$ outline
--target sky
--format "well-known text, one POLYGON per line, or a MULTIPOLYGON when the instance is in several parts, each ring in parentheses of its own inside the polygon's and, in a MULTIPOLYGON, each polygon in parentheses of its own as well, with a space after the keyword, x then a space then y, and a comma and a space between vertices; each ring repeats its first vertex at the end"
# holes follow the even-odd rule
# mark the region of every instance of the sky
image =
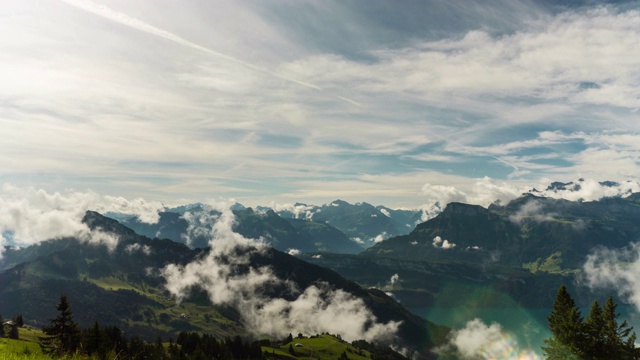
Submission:
POLYGON ((305 1, 105 0, 1 0, 0 9, 0 185, 15 193, 16 188, 42 189, 48 194, 77 192, 177 204, 212 198, 234 199, 246 205, 301 202, 320 204, 336 199, 414 208, 428 201, 432 189, 449 189, 467 194, 484 188, 507 187, 512 190, 581 178, 618 181, 636 180, 640 174, 640 1, 404 0, 305 1))

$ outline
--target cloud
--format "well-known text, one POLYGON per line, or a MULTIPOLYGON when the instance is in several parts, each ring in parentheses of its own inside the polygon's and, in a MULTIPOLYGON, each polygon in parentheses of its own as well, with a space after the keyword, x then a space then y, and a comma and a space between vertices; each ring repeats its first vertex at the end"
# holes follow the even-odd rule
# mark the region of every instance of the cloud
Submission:
POLYGON ((528 191, 530 187, 511 184, 504 181, 495 180, 488 177, 483 177, 474 181, 471 186, 466 185, 467 189, 463 191, 451 185, 437 185, 425 184, 422 189, 422 194, 426 197, 429 202, 422 206, 423 216, 429 218, 441 211, 445 205, 451 202, 458 202, 481 205, 485 207, 497 201, 502 202, 507 202, 518 197, 524 192, 528 191))
MULTIPOLYGON (((176 43, 223 59, 243 66, 249 69, 260 72, 294 83, 298 85, 317 90, 323 90, 317 86, 282 75, 239 59, 213 50, 202 46, 182 38, 168 31, 158 28, 138 19, 132 17, 126 14, 115 11, 104 5, 100 5, 87 0, 60 0, 68 4, 104 18, 112 21, 176 43)), ((347 98, 343 100, 349 101, 347 98)))
POLYGON ((548 188, 540 192, 541 195, 546 197, 557 198, 573 201, 594 201, 609 197, 625 197, 633 193, 640 192, 640 183, 633 180, 627 180, 617 183, 604 183, 591 179, 578 179, 567 186, 563 188, 548 188))
POLYGON ((619 249, 598 248, 594 250, 588 256, 583 268, 584 272, 583 277, 590 288, 595 289, 606 289, 616 291, 620 297, 630 302, 640 311, 640 279, 638 275, 640 272, 640 245, 634 242, 625 248, 619 249))
MULTIPOLYGON (((419 2, 402 9, 380 2, 367 7, 354 3, 292 4, 224 2, 223 7, 195 1, 158 7, 148 1, 119 2, 7 0, 0 3, 4 17, 0 30, 7 35, 1 39, 0 69, 4 142, 0 146, 0 161, 6 181, 44 186, 90 188, 103 193, 168 200, 199 199, 214 191, 221 196, 256 203, 332 200, 338 192, 353 200, 414 208, 433 199, 416 197, 424 183, 453 187, 462 200, 487 203, 486 199, 475 199, 473 184, 484 176, 507 180, 516 188, 540 178, 569 179, 581 176, 618 181, 639 176, 637 124, 639 61, 634 52, 640 16, 636 4, 566 7, 559 14, 544 2, 498 1, 468 6, 438 0, 419 2), (436 20, 426 22, 417 13, 436 20)), ((423 222, 439 211, 426 204, 423 222)), ((443 194, 432 201, 454 201, 443 194)))
POLYGON ((291 248, 292 249, 288 249, 287 254, 294 256, 300 255, 301 251, 299 249, 291 248))
POLYGON ((313 206, 302 204, 280 204, 275 202, 271 202, 270 206, 275 212, 279 212, 286 211, 291 213, 295 219, 303 218, 307 220, 312 220, 313 215, 314 213, 310 211, 315 207, 313 206))
POLYGON ((387 234, 388 233, 384 232, 380 234, 379 234, 374 238, 372 239, 375 244, 381 243, 382 241, 386 240, 387 236, 387 234))
POLYGON ((517 211, 517 212, 509 216, 509 219, 513 222, 519 224, 523 222, 523 220, 533 220, 537 222, 552 221, 554 220, 553 214, 549 214, 545 213, 542 205, 539 201, 532 199, 523 204, 517 211))
POLYGON ((351 240, 359 244, 364 244, 364 241, 359 237, 353 237, 355 238, 351 238, 351 240))
POLYGON ((452 186, 438 185, 433 185, 428 183, 423 185, 421 192, 426 198, 432 202, 436 203, 440 203, 445 205, 451 202, 467 202, 468 197, 467 194, 459 190, 452 186))
POLYGON ((398 274, 397 273, 393 275, 392 275, 389 281, 390 285, 392 285, 392 286, 396 284, 396 282, 398 282, 400 278, 398 274))
POLYGON ((310 334, 325 332, 340 333, 344 339, 393 340, 400 323, 391 321, 385 324, 379 322, 366 306, 363 301, 344 291, 331 289, 327 284, 319 283, 300 290, 290 281, 277 278, 269 267, 255 267, 250 264, 251 256, 265 252, 268 246, 262 241, 245 238, 233 231, 234 216, 230 209, 223 204, 217 204, 211 209, 219 213, 210 231, 209 252, 203 257, 183 266, 174 264, 168 265, 159 271, 166 281, 165 288, 179 301, 185 300, 194 288, 200 288, 206 291, 212 303, 229 305, 237 308, 247 329, 254 334, 265 336, 283 336, 290 332, 300 332, 310 334), (269 297, 265 294, 266 290, 278 288, 289 293, 293 300, 269 297))
POLYGON ((103 232, 98 229, 92 231, 82 220, 88 210, 103 212, 110 211, 122 212, 139 215, 141 220, 151 221, 157 221, 157 211, 164 207, 159 203, 147 202, 141 199, 129 200, 122 197, 102 196, 93 192, 81 192, 69 190, 62 192, 47 192, 46 190, 29 187, 22 188, 4 183, 0 191, 0 248, 10 243, 16 246, 27 246, 39 243, 43 241, 68 237, 75 237, 86 242, 105 245, 111 250, 115 248, 119 239, 112 234, 103 232))
POLYGON ((522 349, 513 335, 503 330, 500 324, 494 323, 487 325, 478 318, 468 321, 464 328, 452 331, 449 336, 449 343, 437 349, 437 353, 445 354, 466 360, 487 359, 524 360, 540 360, 543 358, 530 349, 522 349))
MULTIPOLYGON (((608 182, 582 178, 569 182, 570 184, 563 188, 551 187, 552 180, 545 179, 533 184, 521 181, 515 182, 510 182, 495 180, 487 177, 475 180, 472 184, 462 184, 463 190, 451 185, 437 185, 425 184, 422 189, 423 194, 429 201, 418 209, 423 213, 419 221, 425 221, 434 217, 442 211, 447 203, 455 201, 479 205, 486 207, 496 202, 504 204, 521 196, 526 193, 531 193, 537 196, 574 201, 595 201, 609 197, 626 197, 633 193, 640 192, 640 182, 633 180, 626 180, 615 182, 608 182)), ((541 214, 542 209, 540 204, 534 201, 528 201, 518 212, 512 216, 512 221, 519 221, 526 217, 534 218, 538 221, 553 220, 553 214, 541 214)))
POLYGON ((138 243, 133 243, 135 244, 130 244, 125 247, 125 251, 130 254, 132 254, 136 252, 141 252, 146 255, 150 255, 151 253, 151 248, 147 245, 142 245, 138 243))
POLYGON ((432 243, 433 247, 441 249, 451 249, 457 246, 455 243, 452 243, 447 240, 443 240, 440 236, 435 236, 432 243))

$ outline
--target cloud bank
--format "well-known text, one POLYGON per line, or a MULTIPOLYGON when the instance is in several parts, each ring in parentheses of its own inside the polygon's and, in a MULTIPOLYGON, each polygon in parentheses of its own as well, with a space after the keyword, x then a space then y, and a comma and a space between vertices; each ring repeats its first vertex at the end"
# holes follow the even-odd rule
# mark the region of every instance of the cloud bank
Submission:
POLYGON ((238 310, 247 329, 255 335, 283 336, 290 332, 301 332, 307 334, 327 332, 338 334, 348 340, 364 339, 393 341, 400 323, 391 321, 385 324, 380 323, 361 300, 339 289, 331 289, 327 284, 321 283, 300 290, 291 282, 277 278, 269 267, 255 267, 250 265, 250 256, 266 252, 267 246, 264 241, 245 238, 233 231, 234 216, 230 209, 223 204, 218 204, 209 209, 220 213, 208 223, 214 223, 210 233, 210 251, 203 257, 184 266, 171 264, 160 270, 166 282, 165 288, 179 301, 186 299, 195 288, 205 290, 213 304, 234 306, 238 310), (267 295, 267 290, 275 287, 283 289, 294 299, 274 298, 267 295))
POLYGON ((106 245, 112 251, 119 241, 114 235, 91 229, 81 221, 88 210, 103 212, 111 211, 138 215, 141 221, 153 222, 158 220, 158 211, 164 207, 159 203, 145 201, 141 199, 128 200, 122 197, 102 196, 92 192, 86 192, 68 191, 51 193, 44 190, 29 187, 22 188, 7 184, 0 189, 0 256, 5 245, 26 246, 37 244, 46 240, 74 237, 87 242, 106 245))

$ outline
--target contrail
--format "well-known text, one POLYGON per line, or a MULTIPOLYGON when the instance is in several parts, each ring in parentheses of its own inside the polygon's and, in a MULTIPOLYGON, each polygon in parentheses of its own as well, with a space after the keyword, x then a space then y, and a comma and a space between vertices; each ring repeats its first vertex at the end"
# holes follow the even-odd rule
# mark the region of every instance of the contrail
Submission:
POLYGON ((184 39, 172 33, 153 26, 140 20, 119 12, 113 10, 103 5, 96 4, 90 1, 84 0, 60 0, 67 4, 91 13, 104 18, 153 35, 172 41, 181 45, 202 51, 209 54, 241 65, 250 69, 270 75, 283 80, 316 90, 324 90, 318 86, 294 79, 281 75, 238 59, 210 49, 184 39))
POLYGON ((336 95, 337 98, 344 101, 356 106, 361 107, 361 104, 348 98, 336 95))

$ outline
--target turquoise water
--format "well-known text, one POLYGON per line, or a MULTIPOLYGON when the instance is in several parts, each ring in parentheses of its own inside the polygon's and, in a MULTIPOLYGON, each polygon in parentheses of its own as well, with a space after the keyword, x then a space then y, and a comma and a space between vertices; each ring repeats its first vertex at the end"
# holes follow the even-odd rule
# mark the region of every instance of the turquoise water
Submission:
POLYGON ((455 329, 461 329, 471 320, 478 318, 488 325, 495 322, 500 324, 503 330, 508 333, 517 340, 518 344, 521 349, 530 349, 539 353, 544 339, 551 336, 546 318, 552 309, 496 308, 482 308, 460 307, 445 308, 423 307, 415 307, 408 310, 422 317, 435 323, 445 325, 455 329))
MULTIPOLYGON (((519 348, 532 350, 541 355, 540 347, 544 345, 543 340, 551 336, 548 326, 547 317, 552 309, 527 309, 515 307, 492 308, 462 307, 443 308, 439 307, 415 307, 408 310, 430 321, 457 329, 464 328, 467 323, 477 317, 488 325, 495 322, 500 324, 503 330, 515 339, 519 348)), ((634 327, 634 331, 640 335, 640 315, 632 305, 618 305, 619 316, 618 324, 625 320, 634 327)), ((581 309, 583 316, 588 314, 589 309, 581 309)))

